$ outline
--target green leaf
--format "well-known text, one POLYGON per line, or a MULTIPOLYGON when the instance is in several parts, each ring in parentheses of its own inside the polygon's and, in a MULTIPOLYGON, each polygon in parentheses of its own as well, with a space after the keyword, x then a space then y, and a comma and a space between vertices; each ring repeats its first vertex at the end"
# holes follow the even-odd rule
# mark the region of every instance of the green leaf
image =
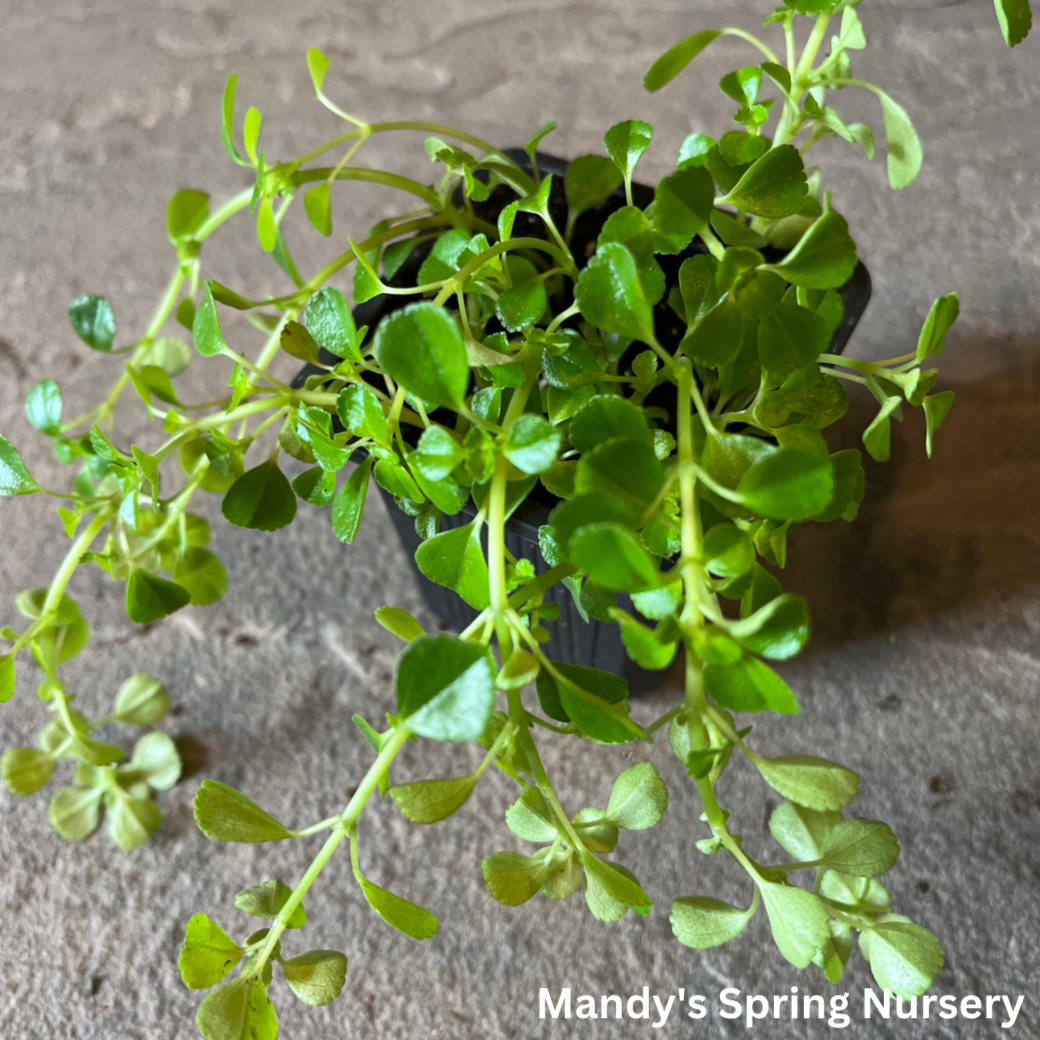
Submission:
POLYGON ((858 819, 843 820, 828 834, 820 858, 826 859, 827 865, 845 874, 857 877, 874 877, 886 873, 894 866, 898 859, 900 850, 898 841, 889 827, 882 822, 858 819))
POLYGON ((757 66, 749 66, 731 72, 722 77, 719 83, 719 88, 739 105, 746 108, 754 105, 757 100, 762 81, 763 75, 761 68, 757 66))
POLYGON ((772 660, 787 660, 801 651, 809 637, 809 619, 806 601, 803 597, 791 594, 784 594, 772 600, 760 609, 744 619, 731 625, 729 632, 744 648, 757 655, 772 660))
POLYGON ((159 577, 141 569, 134 569, 128 579, 125 604, 127 616, 137 624, 148 624, 171 614, 190 603, 191 596, 188 590, 174 582, 159 577))
POLYGON ((553 121, 549 121, 524 144, 524 151, 533 161, 539 145, 544 138, 556 129, 557 123, 553 121))
POLYGON ((624 770, 614 783, 605 815, 611 822, 624 830, 644 830, 656 824, 667 809, 668 790, 654 766, 649 763, 641 763, 624 770))
POLYGON ((652 905, 652 901, 635 879, 616 864, 609 864, 601 860, 590 852, 582 850, 580 856, 590 888, 594 886, 600 888, 613 900, 628 907, 638 910, 648 909, 652 905))
POLYGON ((781 263, 767 267, 794 285, 814 289, 838 288, 851 276, 857 262, 856 247, 849 233, 846 220, 832 210, 815 221, 781 263))
POLYGON ((496 688, 503 689, 517 689, 536 679, 540 666, 537 660, 533 655, 519 647, 515 647, 498 674, 495 681, 496 688))
POLYGON ((575 531, 568 542, 568 555, 572 563, 588 573, 605 587, 614 591, 641 592, 660 583, 662 573, 635 533, 618 523, 603 522, 582 526, 575 531))
POLYGON ((769 219, 778 219, 798 212, 806 195, 806 177, 803 163, 797 148, 788 143, 769 150, 756 160, 725 197, 725 201, 739 209, 769 219))
POLYGON ((819 897, 805 890, 793 886, 760 881, 759 888, 768 916, 776 945, 785 958, 798 968, 805 968, 812 962, 813 958, 830 938, 829 917, 825 905, 819 897))
POLYGON ((698 364, 707 367, 717 367, 733 361, 739 352, 743 341, 744 321, 740 308, 732 297, 727 295, 701 318, 689 331, 680 344, 682 352, 698 364))
POLYGON ((432 937, 437 934, 439 927, 437 919, 432 913, 384 889, 363 877, 358 876, 358 882, 368 903, 384 922, 414 939, 421 941, 432 937))
POLYGON ((260 162, 257 151, 262 125, 262 113, 256 108, 251 106, 247 111, 243 126, 243 144, 248 157, 255 165, 260 162))
POLYGON ((266 531, 277 530, 292 522, 296 513, 296 499, 289 482, 273 459, 269 459, 258 466, 247 471, 235 481, 222 500, 221 510, 226 519, 236 526, 266 531))
POLYGON ((176 192, 171 198, 167 210, 167 229, 170 240, 175 244, 193 239, 209 216, 209 197, 207 193, 195 190, 185 189, 176 192))
POLYGON ((101 801, 104 791, 100 788, 73 787, 69 786, 58 790, 51 798, 48 807, 48 817, 55 831, 64 839, 70 841, 78 841, 87 837, 98 828, 101 818, 101 801))
POLYGON ((507 330, 514 332, 519 332, 531 327, 541 319, 547 307, 547 297, 544 280, 532 279, 507 289, 501 293, 496 303, 496 314, 507 330))
POLYGON ((227 571, 220 559, 208 550, 198 547, 189 547, 178 560, 173 570, 174 581, 189 592, 192 604, 198 606, 209 605, 221 599, 227 590, 228 582, 227 571))
POLYGON ((237 74, 231 74, 226 83, 222 101, 222 139, 228 155, 236 162, 241 165, 248 165, 239 154, 234 143, 234 112, 236 88, 238 78, 237 74))
POLYGON ((583 317, 592 324, 603 331, 651 343, 654 338, 653 312, 640 281, 636 263, 630 251, 619 243, 606 243, 599 246, 595 254, 581 273, 575 289, 575 300, 583 317))
POLYGON ((188 922, 178 964, 183 981, 188 988, 194 990, 208 988, 218 983, 239 963, 245 950, 236 943, 214 922, 202 912, 193 916, 188 922))
POLYGON ((98 295, 85 295, 76 299, 69 305, 68 314, 73 329, 83 342, 93 349, 105 353, 111 352, 116 332, 116 324, 112 307, 107 299, 98 295))
MULTIPOLYGON (((665 478, 664 469, 653 450, 643 442, 618 437, 600 442, 580 460, 575 475, 575 487, 578 492, 602 492, 616 496, 617 504, 632 507, 637 516, 651 505, 662 488, 665 478)), ((604 521, 614 519, 613 512, 602 517, 604 521)), ((589 518, 594 521, 601 518, 593 516, 589 518)))
POLYGON ((664 235, 681 239, 690 239, 706 227, 713 208, 715 192, 715 186, 711 176, 705 168, 691 166, 677 171, 663 178, 656 187, 654 209, 654 229, 664 235))
POLYGON ((836 811, 818 812, 789 801, 785 801, 770 814, 769 828, 774 839, 798 861, 811 862, 822 858, 828 836, 842 821, 842 814, 836 811))
POLYGON ((480 776, 474 773, 462 777, 419 781, 391 787, 389 793, 400 811, 407 819, 415 823, 430 824, 443 820, 459 809, 467 800, 480 776))
POLYGON ((780 90, 785 93, 789 93, 792 87, 791 74, 785 67, 774 62, 767 61, 761 64, 760 68, 769 76, 780 90))
POLYGON ((508 906, 518 906, 533 897, 539 890, 546 879, 547 869, 545 862, 514 852, 499 852, 483 859, 481 867, 483 876, 490 894, 499 902, 508 906))
POLYGON ((196 1016, 197 1027, 206 1040, 276 1040, 278 1033, 277 1016, 262 979, 246 975, 224 983, 205 997, 198 1009, 196 1016))
POLYGON ((120 773, 145 781, 153 790, 167 790, 173 787, 180 778, 182 764, 174 742, 166 733, 152 732, 142 737, 137 741, 129 765, 119 767, 120 773))
POLYGON ((318 363, 319 357, 319 347, 317 343, 305 327, 295 321, 287 321, 280 335, 280 346, 285 353, 306 363, 314 365, 318 363))
POLYGON ((773 670, 756 659, 745 654, 735 661, 724 663, 711 663, 706 665, 704 672, 706 688, 715 701, 722 706, 734 711, 756 712, 769 709, 781 714, 794 714, 798 712, 798 705, 789 687, 773 670))
POLYGON ((677 160, 677 168, 681 169, 690 166, 702 166, 706 163, 708 154, 717 143, 714 139, 699 133, 692 133, 685 138, 680 147, 677 160))
POLYGON ((213 283, 208 279, 204 284, 202 301, 195 312, 192 327, 192 333, 197 352, 206 357, 221 355, 226 349, 226 344, 222 334, 213 293, 213 283))
POLYGON ((1003 36, 1008 46, 1013 47, 1022 42, 1030 32, 1032 25, 1032 17, 1029 0, 995 0, 996 13, 1003 36))
MULTIPOLYGON (((648 670, 661 670, 667 668, 674 659, 678 647, 677 640, 660 641, 652 630, 645 627, 623 611, 614 608, 609 610, 609 617, 619 624, 622 641, 629 657, 641 667, 648 670)), ((636 593, 637 596, 649 593, 636 593)))
POLYGON ((449 313, 429 301, 410 305, 386 318, 378 327, 375 344, 375 355, 383 370, 401 386, 426 401, 456 409, 462 402, 469 384, 469 371, 464 342, 455 320, 449 313))
POLYGON ((557 662, 551 662, 559 678, 543 668, 538 677, 536 687, 540 703, 548 715, 561 721, 572 721, 587 736, 601 743, 627 743, 642 734, 640 728, 628 718, 628 684, 623 678, 597 669, 557 662))
POLYGON ((313 950, 282 962, 286 982, 297 997, 305 1003, 314 1006, 323 1006, 332 1002, 340 993, 344 984, 347 966, 347 957, 340 952, 326 950, 313 950))
POLYGON ((308 49, 307 58, 307 65, 316 94, 321 95, 323 85, 329 66, 329 60, 321 50, 312 47, 308 49))
POLYGON ((112 717, 121 722, 132 725, 145 725, 153 723, 164 717, 170 711, 170 698, 168 692, 157 679, 146 673, 138 673, 127 680, 120 686, 113 706, 112 717))
POLYGON ((324 181, 307 190, 304 196, 304 209, 309 221, 315 229, 325 237, 331 236, 332 230, 331 201, 331 192, 329 183, 324 181))
POLYGON ((761 319, 758 329, 758 351, 769 389, 777 387, 792 373, 816 361, 819 355, 827 349, 831 336, 831 330, 825 318, 818 313, 805 307, 787 304, 782 304, 761 319))
POLYGON ((727 578, 738 577, 750 571, 755 561, 754 549, 747 535, 730 523, 715 524, 705 532, 701 548, 701 554, 704 565, 709 572, 717 576, 727 578))
POLYGON ((608 153, 626 181, 630 181, 634 169, 652 141, 653 129, 649 124, 638 120, 628 120, 614 125, 604 135, 604 144, 608 153))
POLYGON ((424 629, 412 615, 402 609, 391 607, 379 607, 374 613, 376 621, 385 629, 404 641, 409 642, 424 634, 424 629))
POLYGON ((336 496, 333 504, 331 520, 334 534, 341 542, 352 543, 358 532, 366 499, 370 474, 374 459, 370 456, 357 466, 336 496))
POLYGON ((798 804, 820 812, 834 811, 850 803, 855 796, 859 783, 859 774, 837 764, 814 756, 797 755, 769 759, 755 758, 754 763, 765 780, 784 797, 798 804))
POLYGON ((415 554, 416 562, 421 572, 432 581, 456 591, 464 601, 477 610, 484 610, 490 602, 490 585, 487 565, 480 542, 479 527, 474 523, 433 536, 421 544, 415 554))
POLYGON ((558 833, 556 820, 537 787, 526 786, 519 799, 506 810, 505 817, 506 822, 511 831, 523 840, 536 843, 545 843, 554 841, 558 833))
POLYGON ((291 832, 266 812, 235 789, 217 781, 204 780, 197 791, 194 801, 194 815, 199 828, 211 840, 249 843, 282 840, 293 836, 291 832))
POLYGON ((653 92, 658 90, 669 82, 677 75, 709 45, 721 35, 721 30, 708 30, 693 34, 671 48, 654 62, 644 78, 644 85, 647 90, 653 92))
POLYGON ((392 462, 389 458, 379 459, 373 469, 373 476, 378 485, 396 497, 407 499, 420 503, 424 501, 424 497, 418 486, 409 474, 397 461, 395 455, 392 462))
POLYGON ((959 316, 959 299, 955 291, 937 299, 933 304, 922 328, 917 345, 917 360, 922 361, 929 356, 942 356, 945 352, 946 335, 959 316))
POLYGON ((305 315, 306 327, 317 342, 325 349, 336 356, 351 361, 361 361, 357 340, 357 330, 349 305, 341 292, 335 288, 327 286, 315 294, 308 303, 305 315))
POLYGON ((879 985, 896 995, 905 998, 924 994, 942 967, 944 959, 942 949, 934 934, 904 918, 876 924, 863 932, 865 952, 875 979, 879 985))
MULTIPOLYGON (((359 437, 371 437, 379 443, 386 443, 388 439, 388 428, 386 418, 378 398, 371 388, 363 384, 353 384, 344 388, 339 394, 336 405, 337 413, 344 427, 351 433, 359 437)), ((423 433, 428 434, 430 429, 423 433)))
POLYGON ((411 642, 398 661, 395 679, 395 692, 398 715, 415 734, 438 740, 476 740, 484 731, 494 706, 494 670, 487 649, 446 634, 422 635, 411 642))
POLYGON ((711 897, 686 897, 674 900, 671 907, 670 920, 673 933, 678 941, 689 948, 706 949, 721 945, 733 939, 743 931, 750 919, 751 913, 711 897))
POLYGON ((49 436, 59 435, 62 412, 62 397, 57 384, 51 379, 45 379, 34 385, 30 390, 26 398, 25 407, 28 420, 39 431, 49 436))
POLYGON ((504 453, 511 463, 523 472, 530 474, 542 473, 554 465, 562 443, 562 435, 541 415, 523 414, 514 421, 508 432, 504 453))
MULTIPOLYGON (((276 919, 292 894, 292 890, 280 880, 273 879, 257 886, 241 891, 235 897, 235 906, 253 916, 272 921, 276 919)), ((301 928, 306 924, 307 914, 301 902, 294 909, 286 923, 286 927, 293 929, 301 928)))
POLYGON ((737 490, 744 505, 760 515, 779 520, 801 520, 814 516, 826 508, 833 494, 834 482, 832 467, 828 458, 797 449, 783 448, 777 452, 758 461, 740 479, 737 490))
POLYGON ((5 752, 0 762, 0 774, 5 785, 11 793, 20 796, 28 796, 40 790, 50 780, 54 766, 54 757, 45 751, 26 747, 16 747, 5 752))
POLYGON ((952 391, 945 391, 926 397, 923 402, 923 409, 926 421, 926 448, 929 459, 932 453, 934 435, 948 414, 954 402, 955 396, 952 391))
POLYGON ((39 487, 24 465, 19 454, 12 444, 4 437, 0 435, 0 497, 10 497, 35 493, 39 487))
POLYGON ((887 141, 887 160, 889 180, 892 188, 898 190, 908 187, 916 178, 922 166, 923 154, 921 143, 906 110, 883 91, 876 90, 882 108, 887 141))
POLYGON ((7 653, 0 656, 0 704, 8 701, 14 693, 16 678, 15 658, 13 654, 7 653))
POLYGON ((605 156, 590 155, 579 157, 569 163, 565 174, 564 185, 571 221, 587 210, 599 205, 608 199, 622 183, 623 177, 614 162, 605 156))
POLYGON ((649 426, 640 409, 621 396, 597 396, 581 407, 575 414, 571 422, 568 435, 572 445, 583 454, 590 452, 600 442, 615 438, 624 438, 639 441, 648 446, 650 439, 649 426))
POLYGON ((140 846, 158 829, 163 819, 163 813, 159 806, 149 798, 137 798, 128 796, 120 790, 114 791, 110 790, 106 797, 107 823, 110 836, 118 847, 125 850, 131 850, 140 846))
POLYGON ((899 411, 902 402, 900 397, 892 396, 885 399, 878 414, 863 433, 863 443, 871 457, 877 461, 884 462, 890 457, 891 437, 891 416, 899 411))

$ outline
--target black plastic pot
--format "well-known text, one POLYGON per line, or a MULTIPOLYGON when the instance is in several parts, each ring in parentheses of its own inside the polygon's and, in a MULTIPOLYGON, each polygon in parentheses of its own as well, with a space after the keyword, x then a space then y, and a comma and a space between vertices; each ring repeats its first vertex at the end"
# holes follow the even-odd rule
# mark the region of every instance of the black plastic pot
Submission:
MULTIPOLYGON (((656 688, 665 673, 645 671, 628 658, 616 625, 583 619, 568 588, 559 583, 547 591, 547 600, 559 606, 559 620, 548 625, 552 640, 543 647, 551 659, 600 669, 623 676, 634 694, 656 688)), ((420 543, 413 518, 401 511, 388 493, 380 489, 392 521, 413 568, 427 606, 444 627, 461 632, 478 614, 453 592, 430 581, 419 572, 413 557, 420 543)), ((538 533, 558 501, 539 482, 511 516, 506 525, 506 547, 514 557, 530 559, 539 574, 547 570, 538 547, 538 533)), ((842 353, 871 296, 871 278, 861 261, 848 282, 839 290, 844 307, 844 316, 829 345, 830 353, 842 353)), ((626 203, 622 188, 611 199, 579 216, 572 235, 572 251, 580 267, 590 254, 606 218, 626 203)), ((555 176, 549 211, 558 227, 564 227, 568 210, 562 185, 568 162, 538 152, 538 170, 555 176)), ((367 325, 372 331, 384 317, 413 301, 407 296, 381 295, 355 307, 354 314, 358 326, 367 325)), ((663 300, 654 311, 658 338, 665 347, 675 348, 686 329, 663 300)), ((514 197, 510 189, 499 187, 486 202, 473 204, 477 216, 494 224, 501 209, 514 197)), ((430 247, 428 243, 419 245, 391 282, 395 287, 415 284, 415 276, 430 247)), ((705 250, 701 242, 697 241, 680 255, 658 257, 669 286, 677 284, 679 266, 689 257, 705 250)), ((514 226, 514 236, 545 237, 540 218, 520 212, 514 226)), ((458 515, 442 517, 442 531, 469 524, 478 511, 470 501, 458 515)), ((633 183, 633 203, 643 209, 654 200, 653 188, 633 183)), ((529 160, 522 150, 510 150, 505 153, 530 172, 529 160)), ((292 383, 297 387, 318 370, 308 365, 292 383)), ((618 607, 631 613, 635 609, 627 595, 618 594, 618 607)), ((766 259, 775 262, 783 254, 765 248, 766 259)), ((321 360, 334 365, 338 359, 329 354, 321 360)))

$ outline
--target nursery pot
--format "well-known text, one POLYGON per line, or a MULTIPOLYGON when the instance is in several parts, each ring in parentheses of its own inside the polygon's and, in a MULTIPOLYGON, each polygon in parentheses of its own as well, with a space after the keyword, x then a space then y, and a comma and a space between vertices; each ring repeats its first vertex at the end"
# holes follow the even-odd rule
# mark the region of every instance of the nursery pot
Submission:
MULTIPOLYGON (((559 619, 547 626, 552 636, 543 648, 550 659, 599 669, 625 677, 631 692, 646 692, 659 686, 664 673, 643 670, 627 656, 617 625, 583 617, 569 589, 560 582, 546 590, 546 601, 558 605, 559 619)), ((478 614, 451 590, 435 584, 420 573, 413 557, 421 542, 413 518, 399 509, 390 494, 379 488, 395 529, 410 562, 427 606, 445 628, 461 632, 478 614)), ((539 550, 538 533, 559 500, 538 482, 506 522, 505 545, 513 557, 530 559, 539 574, 548 570, 539 550)), ((871 278, 861 261, 848 281, 838 291, 844 307, 843 318, 828 347, 829 353, 842 353, 871 296, 871 278)), ((585 264, 609 215, 627 204, 621 187, 607 201, 583 213, 576 221, 571 242, 572 252, 579 267, 585 264)), ((558 227, 564 226, 568 210, 563 184, 568 162, 537 152, 538 171, 554 176, 549 211, 558 227)), ((353 308, 357 326, 367 325, 373 332, 382 318, 414 301, 409 296, 379 295, 353 308)), ((675 349, 685 330, 665 299, 655 307, 655 325, 661 345, 675 349)), ((500 185, 484 203, 473 203, 474 214, 492 224, 513 196, 511 190, 500 185)), ((415 277, 432 244, 420 243, 389 284, 402 287, 415 283, 415 277)), ((697 240, 677 256, 657 256, 670 288, 678 283, 678 270, 684 260, 706 249, 697 240)), ((519 212, 513 234, 528 237, 546 237, 539 217, 519 212)), ((470 501, 456 516, 442 516, 441 530, 449 530, 472 522, 477 507, 470 501)), ((633 203, 644 209, 655 199, 652 187, 632 184, 633 203)), ((530 173, 530 162, 523 150, 506 150, 507 155, 530 173)), ((301 387, 308 376, 321 371, 309 365, 299 372, 292 386, 301 387)), ((629 596, 617 594, 618 607, 631 613, 635 611, 629 596)), ((761 251, 770 262, 777 262, 783 254, 767 247, 761 251)), ((322 351, 322 361, 334 365, 338 359, 322 351)))

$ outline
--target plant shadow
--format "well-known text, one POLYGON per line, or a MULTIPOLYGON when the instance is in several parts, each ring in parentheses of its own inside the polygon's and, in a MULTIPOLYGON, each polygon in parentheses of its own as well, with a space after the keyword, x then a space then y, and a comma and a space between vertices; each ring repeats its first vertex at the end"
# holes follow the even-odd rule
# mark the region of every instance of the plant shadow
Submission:
MULTIPOLYGON (((864 454, 867 493, 858 517, 853 523, 807 524, 792 533, 783 585, 808 597, 813 619, 813 636, 807 650, 897 628, 968 604, 1008 598, 1023 588, 1040 585, 1040 479, 1040 360, 1024 360, 1037 351, 1020 350, 1023 361, 973 381, 962 360, 970 351, 961 348, 948 373, 941 367, 939 389, 955 389, 957 402, 937 436, 932 460, 925 455, 923 418, 919 410, 905 409, 905 422, 893 424, 892 456, 886 464, 875 463, 864 454)), ((862 446, 859 437, 877 408, 867 394, 851 393, 849 413, 838 425, 833 449, 862 446)), ((1007 359, 1009 344, 980 341, 970 352, 973 357, 1007 359)))

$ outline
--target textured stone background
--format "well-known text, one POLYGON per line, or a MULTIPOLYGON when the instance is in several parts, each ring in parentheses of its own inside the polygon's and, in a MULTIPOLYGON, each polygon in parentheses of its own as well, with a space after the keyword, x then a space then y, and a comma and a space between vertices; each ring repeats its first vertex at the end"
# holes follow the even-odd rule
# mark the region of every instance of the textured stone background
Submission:
MULTIPOLYGON (((942 937, 948 956, 936 992, 1028 994, 1015 1036, 1040 1036, 1040 809, 1038 467, 1040 152, 1036 39, 1008 54, 987 3, 869 1, 860 9, 873 42, 856 69, 908 103, 928 152, 925 173, 909 192, 889 193, 882 170, 840 142, 820 148, 875 281, 875 298, 851 347, 861 357, 907 350, 933 297, 956 288, 964 306, 943 374, 960 399, 928 465, 917 415, 897 431, 892 464, 869 469, 870 498, 857 525, 799 531, 786 582, 811 597, 817 625, 811 650, 784 669, 804 704, 797 720, 758 719, 761 748, 824 752, 864 774, 858 813, 890 821, 903 842, 903 861, 887 880, 897 904, 942 937)), ((639 85, 648 62, 680 36, 717 23, 754 27, 762 4, 639 0, 373 2, 185 0, 12 3, 0 2, 0 422, 42 481, 59 479, 47 446, 25 425, 20 402, 34 380, 55 376, 72 412, 103 394, 116 364, 79 346, 65 324, 66 301, 85 290, 108 293, 126 334, 143 327, 171 267, 163 229, 165 201, 178 186, 205 186, 220 199, 244 183, 219 145, 218 104, 226 75, 240 72, 240 102, 262 107, 269 155, 296 153, 336 131, 336 121, 311 99, 304 48, 317 43, 332 57, 331 92, 363 117, 436 119, 504 143, 518 143, 550 117, 560 121, 552 146, 568 156, 599 148, 601 133, 616 119, 641 116, 658 127, 645 175, 665 173, 685 132, 724 130, 729 105, 712 84, 747 52, 724 40, 673 88, 650 98, 639 85)), ((196 775, 161 798, 169 820, 155 840, 131 856, 114 849, 103 834, 73 848, 47 830, 44 795, 22 801, 0 794, 0 1034, 13 1040, 190 1038, 196 998, 183 989, 174 966, 185 919, 200 909, 239 931, 247 922, 230 904, 236 889, 274 875, 295 879, 309 860, 308 846, 211 846, 194 829, 189 802, 201 774, 236 784, 282 818, 302 824, 334 812, 368 758, 349 715, 387 710, 395 646, 370 617, 385 602, 423 611, 376 497, 353 551, 335 542, 324 514, 305 508, 285 538, 215 530, 234 583, 223 603, 138 631, 122 616, 120 590, 85 572, 72 590, 95 618, 94 643, 69 672, 82 704, 100 714, 120 680, 146 665, 169 685, 179 709, 163 726, 190 747, 196 775)), ((285 1037, 468 1037, 640 1036, 646 1024, 551 1025, 537 1020, 537 988, 570 985, 578 992, 713 992, 730 983, 747 992, 828 991, 817 975, 800 975, 771 950, 763 914, 733 945, 702 956, 672 942, 665 907, 678 893, 746 897, 732 866, 694 853, 698 807, 663 747, 649 753, 674 788, 670 812, 655 832, 622 840, 620 856, 661 900, 653 916, 603 927, 576 901, 509 910, 490 901, 479 877, 480 856, 516 843, 500 820, 509 784, 493 776, 461 812, 432 831, 416 829, 385 806, 365 815, 363 861, 372 877, 439 912, 442 935, 421 946, 383 927, 363 908, 342 856, 327 869, 309 902, 308 942, 350 953, 349 993, 328 1009, 306 1009, 275 985, 285 1037)), ((0 578, 7 617, 13 592, 48 580, 65 547, 46 501, 5 503, 0 578)), ((275 289, 280 283, 244 225, 207 249, 210 274, 228 284, 275 289)), ((566 805, 604 799, 617 759, 590 746, 578 758, 545 744, 566 805)), ((768 789, 737 767, 723 789, 753 851, 765 848, 768 789)), ((855 1023, 847 1037, 975 1038, 1003 1035, 996 1023, 855 1023)), ((43 716, 27 669, 15 699, 0 711, 0 745, 31 742, 43 716)), ((372 141, 366 160, 428 177, 421 141, 395 136, 372 141)), ((379 190, 343 189, 335 206, 339 228, 361 232, 384 213, 379 190)), ((739 1036, 744 1028, 713 1018, 697 1025, 672 1021, 666 1035, 739 1036)), ((439 747, 405 755, 401 775, 434 775, 448 756, 439 747)), ((760 1025, 761 1035, 798 1038, 829 1034, 821 1025, 760 1025)), ((872 98, 841 98, 845 112, 881 122, 872 98)), ((307 267, 329 252, 317 236, 299 232, 307 267)), ((855 1004, 870 976, 857 957, 846 979, 855 1004)), ((205 366, 195 363, 189 398, 203 392, 205 366)), ((648 717, 668 702, 662 692, 645 706, 648 717)), ((141 422, 124 415, 128 437, 141 422)))

